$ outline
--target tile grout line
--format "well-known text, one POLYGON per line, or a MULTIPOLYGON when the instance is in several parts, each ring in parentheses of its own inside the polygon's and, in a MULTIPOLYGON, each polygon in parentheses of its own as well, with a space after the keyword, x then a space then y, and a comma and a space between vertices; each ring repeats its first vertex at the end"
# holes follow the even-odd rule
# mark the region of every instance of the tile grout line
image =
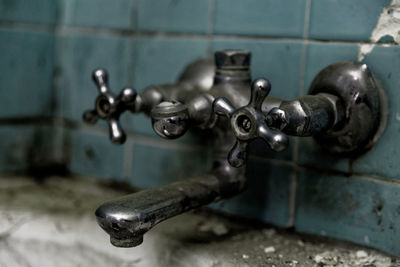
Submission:
MULTIPOLYGON (((180 151, 196 151, 203 148, 201 145, 196 145, 178 142, 173 142, 150 136, 146 136, 141 134, 129 132, 127 134, 127 139, 135 140, 133 141, 138 144, 154 147, 157 147, 169 149, 176 149, 180 151)), ((71 127, 62 123, 63 122, 59 123, 58 120, 60 118, 56 118, 57 124, 69 129, 89 133, 96 135, 108 137, 108 129, 104 127, 94 127, 83 124, 78 124, 71 127)))
MULTIPOLYGON (((98 35, 106 35, 118 37, 122 37, 141 38, 145 37, 162 38, 171 38, 194 39, 202 39, 207 41, 209 37, 207 34, 193 34, 174 32, 168 32, 136 31, 130 30, 87 27, 64 26, 56 25, 59 31, 64 34, 75 34, 98 35)), ((356 40, 339 40, 305 39, 301 38, 289 37, 269 36, 222 34, 212 34, 212 39, 239 40, 267 41, 278 42, 284 41, 299 42, 305 42, 308 44, 312 43, 325 44, 352 44, 356 45, 365 44, 373 44, 377 46, 389 47, 398 46, 398 44, 392 43, 375 43, 356 40)), ((53 25, 45 26, 31 26, 34 24, 20 24, 16 26, 17 23, 8 23, 0 22, 0 30, 20 30, 22 31, 31 28, 31 30, 36 31, 51 32, 53 25)))
POLYGON ((133 27, 133 30, 134 32, 138 30, 139 26, 138 27, 139 22, 138 17, 139 12, 138 11, 138 0, 131 0, 133 6, 131 14, 131 27, 133 27))
POLYGON ((309 32, 310 16, 311 0, 307 0, 306 3, 305 19, 304 23, 303 40, 302 52, 301 63, 300 75, 299 88, 299 93, 298 91, 299 96, 305 95, 304 94, 305 78, 305 74, 307 59, 307 50, 309 42, 309 35, 308 37, 309 32))
POLYGON ((136 41, 137 37, 140 33, 139 27, 139 23, 138 14, 139 14, 138 7, 138 1, 140 0, 133 0, 134 2, 134 6, 133 10, 132 15, 134 18, 132 19, 134 24, 134 31, 133 31, 131 36, 133 40, 131 47, 131 67, 131 72, 130 76, 131 78, 130 83, 134 88, 135 78, 135 72, 137 67, 136 65, 137 45, 136 41))
MULTIPOLYGON (((299 97, 304 95, 305 75, 307 60, 308 37, 310 21, 311 0, 306 0, 304 18, 303 41, 302 50, 300 72, 300 76, 298 94, 299 97)), ((289 187, 290 192, 289 209, 289 217, 288 226, 294 226, 295 222, 296 210, 297 184, 298 186, 298 171, 295 167, 291 176, 291 181, 289 187)), ((294 137, 293 151, 293 160, 296 166, 298 161, 299 153, 299 137, 294 137)))
POLYGON ((209 11, 208 9, 209 16, 207 34, 207 47, 206 56, 212 58, 212 43, 214 30, 215 16, 215 0, 210 0, 208 1, 209 5, 209 11))
POLYGON ((67 166, 69 165, 70 161, 69 162, 70 157, 68 154, 69 150, 65 150, 64 145, 69 142, 67 141, 68 136, 65 127, 56 127, 58 126, 56 118, 60 110, 58 107, 60 103, 58 102, 59 94, 57 79, 57 66, 59 62, 60 56, 60 40, 58 37, 58 30, 57 26, 60 24, 64 14, 61 13, 59 9, 60 7, 58 1, 55 12, 56 16, 52 29, 53 39, 53 60, 52 73, 51 80, 52 78, 51 87, 52 85, 51 92, 51 116, 52 117, 51 124, 51 129, 57 133, 52 135, 52 142, 54 157, 59 160, 64 161, 67 166), (63 147, 58 147, 59 144, 63 147))
POLYGON ((124 182, 130 183, 130 181, 132 174, 132 167, 134 147, 134 141, 128 138, 127 142, 124 145, 124 151, 123 160, 124 158, 123 167, 123 179, 126 181, 124 182))
MULTIPOLYGON (((123 178, 125 182, 130 183, 132 172, 132 164, 133 166, 132 158, 133 160, 134 141, 128 137, 126 143, 124 144, 123 163, 123 178)), ((135 58, 136 52, 136 44, 133 35, 132 38, 128 44, 129 46, 129 55, 130 59, 128 60, 128 64, 127 68, 128 78, 127 83, 128 81, 129 86, 133 86, 134 78, 134 72, 136 64, 135 58)), ((133 28, 133 32, 136 32, 138 28, 138 0, 131 0, 132 5, 132 9, 130 21, 131 27, 133 28)), ((130 122, 125 115, 125 122, 130 122)))
POLYGON ((287 225, 287 227, 293 227, 295 223, 296 207, 297 183, 298 185, 298 173, 296 169, 292 170, 289 188, 290 195, 289 204, 289 217, 287 225))
POLYGON ((159 140, 158 138, 148 137, 141 135, 136 134, 132 134, 131 133, 130 138, 134 139, 136 144, 144 145, 157 148, 174 149, 181 151, 197 151, 202 149, 204 147, 197 145, 181 143, 171 143, 171 141, 169 141, 159 140))
POLYGON ((292 161, 280 159, 272 158, 268 158, 260 156, 254 156, 250 154, 248 157, 251 159, 261 162, 262 162, 279 166, 282 166, 295 168, 297 167, 295 163, 292 161))
POLYGON ((57 23, 52 24, 28 23, 19 22, 7 21, 0 21, 0 30, 7 30, 24 31, 43 32, 50 33, 54 33, 54 29, 57 25, 57 23))
POLYGON ((324 169, 319 170, 315 169, 311 169, 307 166, 299 165, 291 161, 272 158, 267 158, 258 156, 254 156, 250 155, 248 159, 256 160, 254 161, 285 167, 289 167, 293 168, 294 172, 297 173, 301 171, 316 172, 324 171, 323 176, 338 176, 344 179, 355 179, 365 181, 374 182, 372 183, 400 186, 400 178, 391 178, 375 176, 368 174, 358 173, 354 173, 346 175, 338 173, 335 173, 335 171, 324 169))
POLYGON ((351 179, 356 179, 364 181, 367 181, 379 184, 382 184, 400 186, 400 180, 395 180, 395 179, 375 177, 370 175, 366 175, 359 173, 354 173, 348 178, 351 179))

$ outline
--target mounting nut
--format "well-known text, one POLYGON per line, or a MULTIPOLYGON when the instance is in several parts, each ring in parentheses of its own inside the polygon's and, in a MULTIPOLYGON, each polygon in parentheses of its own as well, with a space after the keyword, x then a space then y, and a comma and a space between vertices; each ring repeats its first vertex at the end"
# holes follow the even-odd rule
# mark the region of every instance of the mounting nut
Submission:
POLYGON ((215 61, 217 68, 228 69, 243 69, 249 68, 250 64, 251 53, 249 51, 243 50, 224 50, 220 51, 215 52, 215 61))

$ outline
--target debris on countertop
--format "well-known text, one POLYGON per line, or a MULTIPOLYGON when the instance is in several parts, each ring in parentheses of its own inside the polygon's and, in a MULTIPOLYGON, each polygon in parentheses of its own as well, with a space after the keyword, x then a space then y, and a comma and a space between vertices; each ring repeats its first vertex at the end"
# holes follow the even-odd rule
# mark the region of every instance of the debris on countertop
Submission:
POLYGON ((275 252, 275 248, 273 246, 269 246, 269 247, 264 248, 264 252, 267 253, 274 253, 275 252))
POLYGON ((217 236, 221 236, 226 235, 229 231, 229 230, 226 225, 216 220, 209 220, 211 221, 202 222, 199 226, 199 231, 206 232, 211 232, 217 236))
POLYGON ((334 249, 329 251, 325 251, 319 254, 315 255, 314 262, 319 266, 323 266, 328 267, 332 266, 365 267, 391 267, 400 266, 400 261, 393 258, 387 257, 383 257, 374 251, 370 251, 369 255, 365 250, 349 251, 341 251, 337 249, 334 249))
POLYGON ((105 201, 128 193, 83 177, 65 178, 54 177, 39 183, 27 177, 2 177, 0 183, 0 266, 61 266, 164 266, 188 266, 195 267, 224 266, 325 267, 400 267, 400 259, 379 252, 375 250, 343 242, 297 234, 263 225, 246 223, 236 218, 220 215, 204 210, 186 213, 161 223, 145 234, 143 244, 135 248, 123 249, 111 246, 107 235, 97 225, 93 213, 96 207, 105 201))

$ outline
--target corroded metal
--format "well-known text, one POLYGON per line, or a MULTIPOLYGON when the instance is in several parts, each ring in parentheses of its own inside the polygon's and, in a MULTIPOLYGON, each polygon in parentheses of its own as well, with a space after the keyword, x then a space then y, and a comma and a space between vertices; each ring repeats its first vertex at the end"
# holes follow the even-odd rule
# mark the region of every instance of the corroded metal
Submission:
MULTIPOLYGON (((324 147, 331 151, 350 154, 359 153, 371 147, 377 140, 385 125, 384 92, 366 66, 349 62, 339 63, 329 66, 318 74, 311 87, 310 94, 291 101, 287 101, 267 96, 271 87, 267 79, 257 79, 251 85, 250 64, 251 52, 238 50, 216 51, 215 58, 215 68, 209 59, 194 62, 187 67, 176 84, 148 86, 139 96, 131 89, 117 97, 107 99, 112 105, 107 116, 101 114, 107 107, 101 104, 96 104, 96 110, 85 114, 85 120, 94 123, 98 117, 114 122, 109 123, 121 131, 117 118, 123 111, 142 112, 150 116, 154 131, 163 138, 172 139, 180 137, 192 128, 207 129, 214 133, 214 167, 206 174, 161 187, 147 190, 105 203, 96 212, 98 223, 110 236, 113 245, 127 247, 139 245, 143 239, 143 234, 159 222, 186 211, 241 192, 245 183, 244 174, 248 142, 259 137, 265 140, 273 150, 280 151, 288 145, 288 135, 303 136, 312 136, 324 147)), ((102 100, 104 94, 108 94, 104 75, 99 75, 97 80, 102 100)))
POLYGON ((292 101, 282 101, 279 107, 274 108, 267 114, 267 123, 269 127, 274 128, 292 136, 313 136, 315 135, 333 128, 344 120, 344 111, 340 99, 334 95, 321 93, 316 95, 307 95, 292 101))
POLYGON ((179 102, 169 101, 165 101, 153 108, 151 113, 152 125, 155 132, 160 136, 165 138, 172 139, 178 138, 185 134, 189 127, 188 123, 189 115, 188 111, 187 106, 179 102))
POLYGON ((213 168, 210 172, 200 176, 180 181, 161 187, 145 190, 104 203, 96 211, 96 216, 99 224, 110 236, 111 243, 116 246, 121 247, 130 247, 140 245, 143 241, 143 235, 157 224, 171 217, 175 216, 192 209, 205 205, 223 198, 231 197, 241 192, 244 188, 245 180, 244 169, 231 167, 224 158, 216 160, 213 168))
POLYGON ((366 64, 362 64, 351 62, 340 62, 331 65, 323 69, 315 78, 311 85, 309 93, 315 95, 322 93, 333 95, 340 99, 343 113, 342 123, 338 123, 337 126, 327 130, 314 136, 315 140, 323 147, 329 151, 353 157, 357 156, 371 148, 377 141, 382 132, 385 125, 387 115, 385 111, 388 107, 385 93, 379 81, 373 75, 366 64))
POLYGON ((239 167, 245 165, 248 142, 256 138, 262 138, 274 151, 283 151, 287 146, 289 141, 287 136, 281 132, 271 129, 267 126, 265 116, 261 110, 262 103, 272 88, 268 80, 264 79, 256 79, 251 86, 251 93, 250 102, 245 106, 237 109, 231 104, 229 100, 223 97, 217 98, 213 103, 213 108, 215 113, 229 118, 233 133, 235 134, 237 141, 229 153, 228 160, 231 165, 235 167, 239 167))
POLYGON ((133 111, 137 94, 134 89, 128 88, 123 89, 119 95, 115 96, 108 88, 108 76, 105 70, 99 69, 94 71, 92 77, 99 90, 99 94, 95 102, 95 109, 87 111, 83 114, 84 121, 90 124, 95 124, 99 118, 104 120, 108 123, 110 138, 113 143, 118 144, 124 143, 126 139, 126 135, 119 122, 119 118, 122 113, 128 110, 133 111))
POLYGON ((126 135, 119 121, 120 115, 128 110, 134 113, 142 112, 149 114, 154 107, 165 101, 179 100, 183 101, 194 92, 197 94, 202 91, 207 92, 211 87, 213 82, 215 69, 213 62, 208 59, 202 59, 189 64, 180 77, 179 82, 172 84, 166 84, 148 87, 143 93, 137 94, 135 90, 131 88, 124 88, 119 95, 115 96, 108 88, 108 76, 105 70, 99 69, 93 72, 93 79, 99 90, 99 94, 95 102, 95 109, 87 111, 83 114, 83 119, 86 123, 95 124, 100 118, 108 122, 111 141, 116 144, 123 144, 126 139, 126 135))

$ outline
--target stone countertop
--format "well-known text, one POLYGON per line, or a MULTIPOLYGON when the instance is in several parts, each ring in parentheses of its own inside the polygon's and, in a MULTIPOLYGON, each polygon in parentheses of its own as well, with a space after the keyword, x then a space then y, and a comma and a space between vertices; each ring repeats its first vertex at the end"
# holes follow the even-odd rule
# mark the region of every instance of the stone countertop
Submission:
POLYGON ((236 219, 202 211, 191 212, 175 217, 160 224, 144 236, 144 244, 138 247, 126 249, 113 247, 109 242, 108 236, 98 227, 93 213, 96 207, 104 201, 128 193, 111 186, 106 186, 88 178, 76 177, 52 177, 40 182, 27 177, 14 177, 0 177, 0 266, 60 266, 178 266, 298 266, 358 266, 369 267, 400 266, 400 260, 372 250, 342 242, 315 238, 291 233, 265 226, 243 223, 236 219))

